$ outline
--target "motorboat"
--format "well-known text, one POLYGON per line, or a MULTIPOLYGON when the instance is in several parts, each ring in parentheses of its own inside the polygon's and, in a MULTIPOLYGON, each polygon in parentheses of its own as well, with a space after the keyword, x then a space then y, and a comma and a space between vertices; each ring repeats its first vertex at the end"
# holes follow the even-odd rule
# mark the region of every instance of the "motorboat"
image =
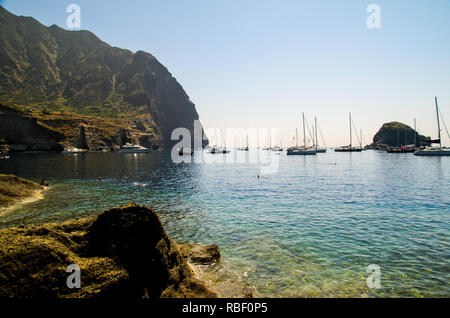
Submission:
POLYGON ((145 147, 138 145, 127 143, 126 144, 122 146, 119 150, 119 153, 148 153, 152 150, 145 147))

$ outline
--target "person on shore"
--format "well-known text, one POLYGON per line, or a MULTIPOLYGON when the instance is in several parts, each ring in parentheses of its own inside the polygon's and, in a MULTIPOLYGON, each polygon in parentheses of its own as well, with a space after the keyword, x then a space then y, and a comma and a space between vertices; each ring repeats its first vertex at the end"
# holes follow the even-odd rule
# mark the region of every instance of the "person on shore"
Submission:
POLYGON ((42 180, 40 184, 42 186, 49 186, 49 184, 46 180, 45 178, 43 179, 42 180))

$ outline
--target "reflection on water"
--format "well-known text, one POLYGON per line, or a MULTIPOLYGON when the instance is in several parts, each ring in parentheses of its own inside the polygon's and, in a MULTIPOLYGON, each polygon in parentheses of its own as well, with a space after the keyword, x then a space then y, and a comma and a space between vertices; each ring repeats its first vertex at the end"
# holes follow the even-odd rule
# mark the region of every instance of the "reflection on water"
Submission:
POLYGON ((173 164, 170 159, 170 152, 155 152, 148 154, 88 153, 74 155, 52 154, 21 154, 0 162, 0 173, 11 173, 37 181, 46 177, 52 188, 45 192, 45 200, 30 203, 0 217, 0 226, 21 225, 95 215, 105 209, 132 201, 150 206, 157 210, 168 233, 176 240, 207 244, 215 243, 219 245, 223 256, 221 265, 210 274, 216 279, 239 279, 254 287, 258 296, 278 297, 321 296, 430 296, 449 297, 450 211, 450 158, 423 158, 407 154, 389 154, 373 151, 359 153, 329 153, 305 157, 280 155, 280 166, 277 173, 256 178, 261 168, 255 163, 173 164), (372 290, 366 287, 367 267, 370 263, 381 266, 382 290, 372 290))

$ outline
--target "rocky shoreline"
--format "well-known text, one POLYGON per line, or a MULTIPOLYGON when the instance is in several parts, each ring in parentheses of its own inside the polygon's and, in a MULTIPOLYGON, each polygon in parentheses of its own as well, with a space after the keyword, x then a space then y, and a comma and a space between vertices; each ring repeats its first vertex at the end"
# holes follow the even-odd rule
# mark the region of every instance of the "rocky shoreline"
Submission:
POLYGON ((32 181, 12 175, 0 174, 0 212, 12 207, 15 205, 25 201, 30 201, 41 198, 44 188, 38 184, 32 181))
POLYGON ((120 297, 131 298, 157 298, 161 297, 178 298, 252 297, 251 289, 241 283, 233 282, 204 282, 195 274, 197 265, 215 266, 220 260, 220 252, 217 245, 204 246, 195 244, 174 242, 166 233, 155 211, 147 207, 134 204, 129 204, 108 210, 95 217, 67 221, 60 223, 48 223, 26 227, 15 227, 0 229, 0 298, 32 298, 39 297, 62 298, 120 297), (80 273, 80 288, 69 288, 67 282, 70 274, 69 266, 79 267, 80 273))

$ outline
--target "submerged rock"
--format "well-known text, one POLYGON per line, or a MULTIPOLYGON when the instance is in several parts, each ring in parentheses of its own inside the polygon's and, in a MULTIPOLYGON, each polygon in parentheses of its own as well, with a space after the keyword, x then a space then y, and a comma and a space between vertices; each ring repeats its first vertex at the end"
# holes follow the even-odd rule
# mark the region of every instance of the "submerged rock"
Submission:
POLYGON ((23 228, 6 228, 0 230, 0 297, 107 297, 116 296, 133 298, 148 297, 208 297, 227 296, 215 291, 197 278, 188 263, 188 255, 196 259, 195 255, 200 251, 198 259, 206 262, 210 260, 218 261, 220 254, 217 247, 207 247, 202 249, 197 245, 181 244, 181 253, 178 244, 167 236, 156 213, 147 207, 131 204, 109 210, 94 218, 87 218, 59 223, 49 223, 23 228), (65 271, 70 264, 77 264, 81 270, 81 288, 68 288, 66 281, 70 274, 65 271))
POLYGON ((220 253, 218 245, 202 245, 187 243, 180 243, 179 245, 180 251, 191 263, 196 264, 211 264, 216 263, 220 261, 220 253))

